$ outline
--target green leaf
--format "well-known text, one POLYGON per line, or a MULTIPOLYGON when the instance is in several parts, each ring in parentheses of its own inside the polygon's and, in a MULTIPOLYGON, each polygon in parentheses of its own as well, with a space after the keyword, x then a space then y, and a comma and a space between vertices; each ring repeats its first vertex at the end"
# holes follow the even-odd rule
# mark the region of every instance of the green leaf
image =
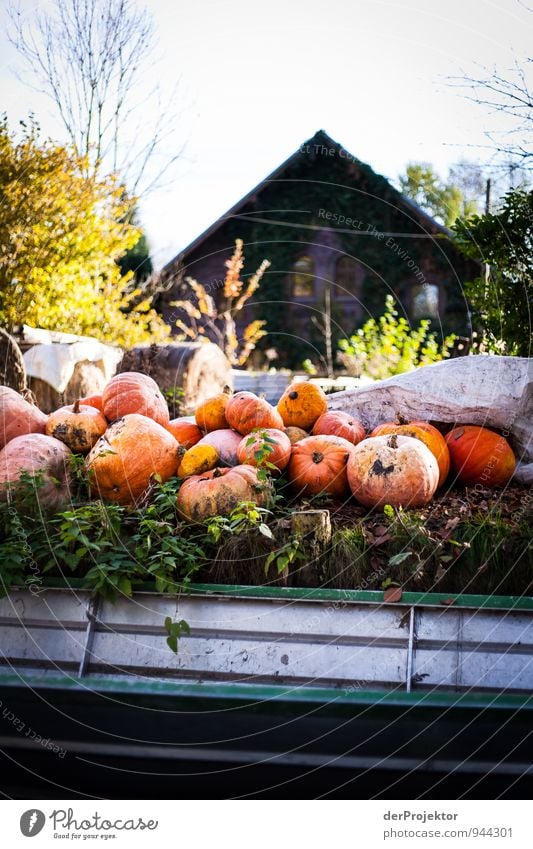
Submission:
POLYGON ((389 566, 396 566, 400 564, 412 556, 412 551, 405 551, 392 556, 389 560, 388 563, 389 566))
POLYGON ((258 529, 261 534, 266 537, 270 539, 274 539, 273 533, 272 532, 268 525, 264 523, 262 523, 258 525, 258 529))

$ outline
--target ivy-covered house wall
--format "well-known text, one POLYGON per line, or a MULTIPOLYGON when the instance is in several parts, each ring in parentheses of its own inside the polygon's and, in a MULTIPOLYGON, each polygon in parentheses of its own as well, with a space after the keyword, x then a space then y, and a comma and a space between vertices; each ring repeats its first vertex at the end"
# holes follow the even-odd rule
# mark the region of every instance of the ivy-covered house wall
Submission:
POLYGON ((330 294, 332 327, 335 341, 354 332, 368 317, 382 314, 386 295, 393 292, 401 312, 414 323, 428 316, 439 333, 469 333, 469 314, 462 283, 480 272, 455 249, 447 230, 395 189, 391 184, 320 130, 284 163, 165 267, 163 273, 175 282, 159 306, 165 318, 172 321, 170 302, 179 295, 184 277, 192 276, 216 293, 224 277, 224 262, 231 254, 237 237, 243 238, 246 261, 244 275, 251 274, 265 257, 272 263, 243 318, 244 324, 254 318, 266 319, 268 332, 262 347, 275 348, 279 356, 277 363, 298 367, 307 356, 315 361, 325 345, 321 325, 328 290, 330 294))

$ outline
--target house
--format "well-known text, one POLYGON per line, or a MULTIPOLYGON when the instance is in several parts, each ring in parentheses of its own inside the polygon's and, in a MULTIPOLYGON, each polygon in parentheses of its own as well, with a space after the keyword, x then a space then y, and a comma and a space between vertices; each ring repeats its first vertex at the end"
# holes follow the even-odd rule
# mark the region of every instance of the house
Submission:
POLYGON ((241 327, 253 318, 266 319, 268 334, 263 343, 278 352, 280 364, 298 366, 307 357, 316 361, 324 351, 324 314, 330 315, 334 344, 359 326, 371 315, 381 315, 387 293, 395 295, 400 313, 416 324, 422 318, 429 318, 437 332, 465 334, 469 332, 469 311, 463 292, 463 282, 479 274, 479 268, 459 254, 445 228, 385 179, 320 130, 179 254, 162 271, 168 290, 157 306, 170 323, 176 317, 170 302, 183 294, 183 280, 189 276, 208 286, 211 292, 220 289, 225 271, 224 262, 231 254, 237 237, 243 238, 246 262, 244 273, 250 275, 265 257, 272 262, 252 302, 247 306, 241 327))

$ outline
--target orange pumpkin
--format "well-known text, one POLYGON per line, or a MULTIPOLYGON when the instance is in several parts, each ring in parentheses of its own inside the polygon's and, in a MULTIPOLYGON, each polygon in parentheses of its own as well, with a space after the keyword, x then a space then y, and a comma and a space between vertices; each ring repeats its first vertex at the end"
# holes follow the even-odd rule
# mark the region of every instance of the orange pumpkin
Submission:
POLYGON ((455 428, 446 435, 445 439, 450 452, 452 468, 455 474, 463 484, 468 485, 480 484, 488 487, 497 486, 505 486, 511 478, 515 470, 516 462, 514 454, 507 440, 502 436, 487 428, 471 425, 463 425, 455 428))
POLYGON ((15 437, 32 433, 39 433, 44 434, 47 420, 47 416, 36 406, 27 402, 21 395, 14 390, 6 386, 0 386, 0 450, 15 437))
POLYGON ((203 434, 198 425, 191 421, 185 417, 180 417, 172 420, 165 427, 175 438, 183 448, 188 449, 192 448, 201 439, 203 434))
POLYGON ((366 438, 354 448, 348 461, 347 474, 351 491, 355 498, 362 504, 368 507, 382 507, 387 504, 397 507, 421 507, 429 502, 437 489, 439 478, 439 468, 436 458, 425 444, 419 439, 394 433, 395 434, 366 438))
POLYGON ((79 404, 93 407, 98 410, 103 414, 103 409, 102 394, 98 395, 87 396, 86 398, 80 399, 79 404))
POLYGON ((41 479, 35 491, 39 509, 48 512, 58 511, 66 506, 70 499, 70 485, 72 476, 70 465, 71 451, 64 443, 50 436, 33 433, 13 438, 0 452, 0 499, 5 500, 10 496, 18 499, 21 477, 24 472, 41 479))
POLYGON ((64 406, 49 415, 46 426, 46 433, 64 443, 75 453, 87 454, 107 429, 107 422, 103 414, 94 407, 87 405, 81 405, 78 400, 72 405, 64 406))
POLYGON ((305 381, 298 381, 293 383, 285 390, 278 403, 277 408, 286 427, 292 426, 299 427, 307 431, 311 430, 318 418, 327 412, 327 398, 322 389, 316 384, 305 381))
POLYGON ((313 435, 335 435, 346 439, 353 444, 356 445, 365 438, 366 434, 365 430, 361 422, 354 418, 349 413, 342 411, 329 411, 319 416, 312 430, 313 435))
POLYGON ((220 458, 220 462, 226 466, 235 466, 239 464, 237 450, 242 438, 236 431, 227 428, 210 432, 203 437, 196 445, 210 445, 216 449, 220 458))
POLYGON ((265 485, 257 479, 257 471, 250 466, 240 465, 233 468, 217 468, 204 474, 190 477, 181 485, 177 498, 177 511, 181 518, 190 522, 199 522, 212 517, 229 515, 242 501, 250 501, 260 504, 264 502, 265 485))
POLYGON ((272 428, 283 429, 283 422, 277 410, 267 401, 251 392, 242 391, 235 394, 228 402, 225 412, 229 426, 237 431, 242 435, 247 435, 258 428, 265 429, 272 428))
POLYGON ((295 444, 303 439, 307 438, 310 434, 306 431, 301 428, 292 426, 290 427, 285 427, 284 431, 288 437, 292 445, 295 444))
POLYGON ((179 477, 189 477, 193 475, 200 475, 215 468, 220 460, 218 453, 213 446, 205 445, 196 445, 187 450, 183 455, 179 464, 177 473, 179 477))
POLYGON ((110 425, 104 435, 100 438, 86 458, 86 466, 91 476, 91 488, 94 495, 99 495, 105 500, 125 505, 134 504, 146 490, 154 475, 164 482, 176 474, 180 453, 180 447, 174 437, 166 429, 149 418, 138 414, 127 414, 110 425))
POLYGON ((167 403, 154 380, 147 375, 135 372, 123 372, 114 376, 105 387, 102 396, 103 411, 106 418, 111 422, 128 414, 139 414, 152 419, 160 425, 165 426, 169 424, 169 413, 167 403))
POLYGON ((209 432, 228 428, 228 423, 226 419, 225 412, 226 406, 232 394, 230 387, 226 386, 223 392, 217 395, 207 399, 196 408, 195 415, 196 422, 203 432, 209 432))
POLYGON ((283 431, 273 428, 260 430, 242 438, 237 450, 238 463, 257 466, 259 461, 256 456, 256 452, 262 452, 266 462, 273 465, 281 471, 288 465, 291 455, 291 444, 289 438, 283 431), (271 449, 268 454, 264 453, 267 446, 271 449))
POLYGON ((341 437, 320 435, 309 437, 293 445, 291 458, 288 468, 288 477, 293 489, 307 495, 314 495, 324 492, 336 498, 345 498, 349 493, 349 489, 346 468, 349 457, 354 447, 351 443, 341 437))
POLYGON ((370 436, 381 436, 394 433, 405 436, 409 436, 418 439, 424 443, 434 455, 437 460, 439 468, 439 487, 444 483, 449 473, 450 467, 450 454, 445 439, 438 429, 426 422, 420 421, 414 421, 404 424, 399 424, 391 422, 380 425, 373 430, 370 436))

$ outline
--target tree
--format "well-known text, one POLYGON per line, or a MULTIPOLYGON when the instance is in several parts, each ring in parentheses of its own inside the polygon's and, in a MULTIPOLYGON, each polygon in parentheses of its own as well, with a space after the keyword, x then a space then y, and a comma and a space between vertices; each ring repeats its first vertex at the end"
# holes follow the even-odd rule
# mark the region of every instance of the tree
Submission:
POLYGON ((224 279, 221 283, 221 293, 213 297, 210 293, 213 287, 209 283, 206 287, 190 277, 186 278, 185 283, 192 297, 171 302, 170 306, 176 307, 179 311, 174 324, 191 340, 208 339, 219 345, 232 365, 244 365, 257 343, 267 333, 264 329, 265 321, 257 320, 250 322, 244 329, 240 341, 237 335, 236 319, 257 289, 265 271, 271 264, 265 259, 247 282, 242 280, 241 273, 244 265, 243 244, 242 239, 237 239, 235 250, 231 258, 225 262, 227 271, 224 279), (178 316, 183 313, 183 319, 178 316))
POLYGON ((483 334, 485 346, 490 350, 531 357, 531 330, 533 319, 533 191, 515 190, 507 193, 498 213, 472 217, 466 221, 458 219, 454 226, 458 244, 466 256, 488 263, 487 274, 466 284, 465 292, 474 310, 474 318, 483 334))
MULTIPOLYGON (((468 197, 456 183, 449 179, 447 183, 443 182, 430 163, 424 162, 411 162, 407 164, 405 174, 399 177, 399 181, 402 192, 417 203, 443 224, 450 226, 459 217, 465 217, 477 211, 477 205, 474 197, 468 197)), ((464 163, 456 167, 455 175, 457 180, 459 168, 465 169, 464 163)))
POLYGON ((497 166, 507 171, 533 171, 533 98, 531 73, 533 69, 533 59, 529 58, 522 61, 516 60, 512 68, 505 71, 484 69, 482 74, 451 78, 450 83, 454 86, 473 92, 464 96, 493 115, 497 115, 501 120, 501 129, 487 131, 486 135, 489 141, 489 146, 497 156, 497 166))
POLYGON ((18 9, 12 9, 10 40, 23 58, 35 85, 52 99, 70 144, 80 157, 85 157, 85 166, 89 173, 118 173, 132 196, 144 193, 156 183, 180 155, 179 150, 153 174, 148 167, 169 131, 176 113, 163 103, 159 86, 148 92, 144 89, 145 72, 151 61, 155 46, 154 25, 149 12, 137 8, 132 0, 53 0, 50 10, 26 20, 18 9), (157 118, 150 127, 145 124, 149 104, 157 118))
POLYGON ((96 336, 102 340, 127 346, 137 342, 166 338, 169 329, 151 307, 149 299, 131 306, 138 293, 129 291, 131 274, 122 276, 117 262, 127 249, 137 242, 140 232, 126 220, 129 208, 121 187, 115 179, 87 175, 87 161, 68 149, 51 142, 41 142, 36 125, 23 126, 22 137, 17 139, 4 118, 0 123, 0 191, 3 201, 0 207, 0 322, 10 328, 22 323, 49 329, 96 336))

